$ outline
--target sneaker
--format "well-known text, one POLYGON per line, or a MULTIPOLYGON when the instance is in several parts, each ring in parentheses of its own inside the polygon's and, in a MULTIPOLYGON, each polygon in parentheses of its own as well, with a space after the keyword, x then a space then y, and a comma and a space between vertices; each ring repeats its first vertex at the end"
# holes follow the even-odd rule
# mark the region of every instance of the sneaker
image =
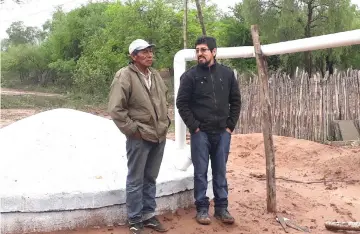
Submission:
POLYGON ((197 212, 196 219, 198 223, 203 225, 207 225, 211 223, 210 216, 209 218, 208 211, 206 210, 201 210, 197 212))
POLYGON ((143 222, 144 226, 152 229, 159 232, 167 232, 168 230, 168 229, 164 227, 158 219, 154 216, 153 217, 147 220, 146 220, 143 222))
POLYGON ((130 234, 142 234, 143 232, 143 224, 141 223, 135 223, 133 224, 129 224, 130 227, 129 228, 130 234))
POLYGON ((229 224, 233 224, 235 221, 236 220, 232 217, 227 209, 218 209, 220 210, 215 210, 215 212, 214 217, 219 220, 223 222, 224 223, 229 224))

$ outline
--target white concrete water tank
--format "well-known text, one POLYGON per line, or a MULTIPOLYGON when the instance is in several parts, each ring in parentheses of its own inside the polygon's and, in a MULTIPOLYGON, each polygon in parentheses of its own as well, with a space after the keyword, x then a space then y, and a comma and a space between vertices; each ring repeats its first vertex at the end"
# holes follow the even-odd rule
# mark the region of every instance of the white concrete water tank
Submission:
MULTIPOLYGON (((112 120, 76 110, 62 108, 43 112, 26 118, 0 129, 0 159, 1 233, 14 233, 45 232, 96 226, 117 225, 126 224, 125 187, 127 171, 126 162, 125 137, 117 128, 112 120)), ((188 162, 190 151, 188 144, 183 150, 176 149, 174 140, 167 140, 163 161, 157 183, 157 194, 158 214, 193 205, 193 169, 192 165, 185 170, 178 170, 178 166, 188 162)), ((213 199, 211 170, 209 167, 208 182, 208 196, 213 199)))

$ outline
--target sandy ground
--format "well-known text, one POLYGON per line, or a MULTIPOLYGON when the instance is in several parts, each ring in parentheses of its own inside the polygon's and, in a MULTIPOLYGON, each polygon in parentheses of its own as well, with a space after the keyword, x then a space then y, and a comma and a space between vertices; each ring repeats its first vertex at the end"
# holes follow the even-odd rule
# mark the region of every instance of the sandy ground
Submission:
MULTIPOLYGON (((299 225, 309 227, 311 232, 321 234, 335 232, 327 231, 324 226, 324 221, 358 221, 360 217, 360 148, 342 148, 324 145, 303 140, 275 136, 274 139, 276 151, 277 203, 278 212, 283 216, 292 220, 299 225)), ((202 233, 212 234, 217 233, 285 233, 281 227, 276 221, 274 215, 266 212, 266 204, 265 159, 262 134, 249 134, 245 135, 233 135, 227 173, 229 185, 229 209, 236 219, 236 223, 232 226, 224 225, 214 219, 212 224, 208 226, 198 225, 195 220, 195 208, 182 209, 160 216, 160 218, 170 229, 169 233, 174 233, 178 234, 187 233, 191 234, 202 233)), ((55 233, 89 234, 104 233, 110 234, 127 233, 127 228, 123 226, 60 232, 55 233)), ((298 231, 288 228, 289 233, 300 233, 298 231)), ((156 233, 150 230, 146 233, 156 233)))
MULTIPOLYGON (((290 219, 299 225, 309 227, 311 232, 320 234, 335 233, 325 229, 324 221, 360 221, 360 147, 338 147, 325 145, 303 140, 278 136, 274 136, 276 163, 276 182, 277 208, 280 215, 290 219)), ((275 219, 275 215, 267 213, 266 206, 265 158, 262 134, 232 135, 232 140, 227 172, 229 187, 229 210, 236 219, 236 223, 230 226, 222 224, 214 219, 211 225, 207 226, 198 225, 195 220, 195 211, 194 207, 178 210, 159 217, 170 229, 168 233, 180 234, 215 233, 231 233, 235 234, 248 233, 286 233, 275 219)), ((129 233, 126 226, 118 227, 102 227, 71 231, 53 232, 55 234, 96 234, 100 233, 111 234, 129 233)), ((16 110, 11 110, 8 115, 2 115, 2 122, 7 124, 35 113, 30 110, 26 113, 16 110)), ((302 233, 293 229, 288 228, 289 233, 302 233)), ((155 233, 149 229, 146 233, 155 233)), ((169 134, 169 138, 173 138, 173 134, 169 134)), ((212 206, 210 214, 214 213, 212 206)))

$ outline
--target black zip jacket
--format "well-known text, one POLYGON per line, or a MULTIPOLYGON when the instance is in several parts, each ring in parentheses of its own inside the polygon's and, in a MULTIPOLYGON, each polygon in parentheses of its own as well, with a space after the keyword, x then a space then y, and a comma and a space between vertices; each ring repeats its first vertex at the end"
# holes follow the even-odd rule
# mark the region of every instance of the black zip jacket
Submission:
POLYGON ((193 133, 199 127, 201 131, 208 132, 220 132, 227 128, 233 131, 235 127, 239 117, 241 106, 241 97, 239 87, 233 71, 230 68, 216 62, 210 67, 205 67, 198 65, 191 68, 182 75, 176 101, 177 108, 181 117, 191 133, 193 133))

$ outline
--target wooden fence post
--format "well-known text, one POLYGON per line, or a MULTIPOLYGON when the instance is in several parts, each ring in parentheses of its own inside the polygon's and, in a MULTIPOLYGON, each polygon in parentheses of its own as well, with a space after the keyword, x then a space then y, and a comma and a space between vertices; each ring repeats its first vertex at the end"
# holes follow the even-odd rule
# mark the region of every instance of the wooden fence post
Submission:
POLYGON ((267 62, 262 54, 259 36, 258 25, 251 25, 251 31, 252 37, 255 53, 258 70, 259 79, 260 83, 260 94, 262 106, 262 125, 264 142, 266 161, 267 202, 267 211, 275 213, 276 211, 276 194, 275 171, 275 160, 272 130, 271 103, 270 104, 268 81, 268 75, 267 62))

